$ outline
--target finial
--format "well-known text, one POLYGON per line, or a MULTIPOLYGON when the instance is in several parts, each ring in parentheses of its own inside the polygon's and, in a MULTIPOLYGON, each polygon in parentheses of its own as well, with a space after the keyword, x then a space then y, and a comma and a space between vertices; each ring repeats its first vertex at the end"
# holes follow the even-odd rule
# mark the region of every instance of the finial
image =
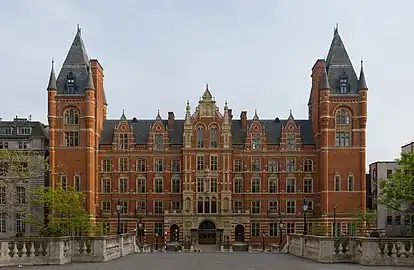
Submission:
POLYGON ((124 112, 124 108, 122 111, 123 116, 125 113, 124 112))
POLYGON ((54 65, 54 59, 53 56, 51 61, 52 65, 52 69, 54 65))
POLYGON ((77 24, 77 33, 80 34, 81 34, 81 29, 79 24, 77 24))
POLYGON ((361 55, 361 62, 360 60, 361 64, 361 68, 363 68, 363 61, 364 63, 363 58, 361 55))
POLYGON ((209 90, 209 86, 207 82, 206 85, 206 90, 209 90))
POLYGON ((290 115, 292 115, 292 109, 290 109, 290 115))
POLYGON ((339 25, 337 21, 336 26, 334 29, 334 34, 338 33, 338 31, 339 25))

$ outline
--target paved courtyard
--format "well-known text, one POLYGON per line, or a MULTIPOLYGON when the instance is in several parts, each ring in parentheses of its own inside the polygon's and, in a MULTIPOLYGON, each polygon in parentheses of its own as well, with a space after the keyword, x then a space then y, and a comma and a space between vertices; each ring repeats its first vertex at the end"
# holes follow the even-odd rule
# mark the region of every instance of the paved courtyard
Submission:
MULTIPOLYGON (((28 270, 50 270, 54 269, 65 270, 160 270, 168 269, 193 270, 195 269, 200 270, 254 270, 258 269, 263 270, 272 269, 305 270, 350 270, 365 269, 366 267, 353 264, 321 264, 299 258, 286 254, 258 253, 244 253, 240 252, 226 253, 168 253, 142 253, 134 254, 115 260, 104 263, 82 263, 70 264, 59 266, 24 266, 23 269, 28 270)), ((395 267, 376 267, 384 270, 396 269, 395 267)), ((17 269, 15 268, 1 268, 4 269, 17 269)))

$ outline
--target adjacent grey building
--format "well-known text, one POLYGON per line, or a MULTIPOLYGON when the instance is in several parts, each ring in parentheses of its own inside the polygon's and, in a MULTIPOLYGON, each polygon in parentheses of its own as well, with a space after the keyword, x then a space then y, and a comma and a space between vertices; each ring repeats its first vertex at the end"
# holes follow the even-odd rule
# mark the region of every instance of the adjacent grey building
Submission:
MULTIPOLYGON (((389 236, 407 236, 412 234, 414 229, 414 218, 389 208, 381 204, 373 205, 377 212, 377 228, 385 230, 385 233, 389 236)), ((370 191, 371 199, 375 202, 381 192, 380 187, 380 181, 385 180, 389 180, 391 176, 399 167, 396 161, 378 161, 369 165, 369 181, 370 191)), ((414 141, 401 147, 401 153, 414 152, 414 141)), ((409 205, 406 207, 414 207, 414 205, 409 205)))
POLYGON ((46 128, 41 122, 33 121, 29 119, 17 117, 11 121, 4 121, 0 119, 0 151, 4 151, 0 155, 0 236, 27 235, 38 235, 43 224, 37 223, 27 222, 28 219, 38 219, 39 221, 44 219, 44 207, 30 205, 30 195, 32 190, 45 185, 45 182, 48 177, 45 168, 45 160, 48 150, 48 134, 46 128), (17 154, 19 151, 35 154, 28 157, 17 154), (14 155, 14 159, 10 158, 14 155))

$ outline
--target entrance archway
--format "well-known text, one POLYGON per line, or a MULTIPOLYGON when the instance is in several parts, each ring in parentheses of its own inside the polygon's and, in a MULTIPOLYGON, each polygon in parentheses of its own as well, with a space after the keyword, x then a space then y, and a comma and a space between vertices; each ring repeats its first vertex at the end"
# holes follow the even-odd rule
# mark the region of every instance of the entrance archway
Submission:
POLYGON ((244 242, 244 226, 240 224, 238 224, 235 228, 235 241, 238 242, 244 242))
POLYGON ((202 222, 201 222, 198 229, 198 240, 199 244, 216 244, 216 225, 210 220, 206 220, 202 222))
POLYGON ((179 240, 179 234, 180 234, 179 230, 179 226, 175 224, 174 224, 170 226, 170 241, 178 242, 179 240))

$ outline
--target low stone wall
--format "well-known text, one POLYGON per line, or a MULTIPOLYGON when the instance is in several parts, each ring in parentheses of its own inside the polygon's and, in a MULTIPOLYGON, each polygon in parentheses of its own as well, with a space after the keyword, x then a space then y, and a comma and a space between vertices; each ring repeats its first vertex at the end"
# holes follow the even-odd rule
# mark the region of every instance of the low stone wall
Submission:
POLYGON ((414 238, 377 238, 355 237, 346 237, 336 238, 321 236, 290 234, 287 239, 287 243, 285 247, 287 253, 324 263, 357 263, 362 265, 395 266, 414 266, 414 238))
POLYGON ((102 262, 114 259, 136 252, 140 251, 138 247, 133 234, 125 234, 117 236, 89 237, 67 237, 45 238, 41 237, 25 238, 0 239, 0 267, 6 266, 29 265, 49 265, 53 264, 58 265, 73 262, 102 262))

